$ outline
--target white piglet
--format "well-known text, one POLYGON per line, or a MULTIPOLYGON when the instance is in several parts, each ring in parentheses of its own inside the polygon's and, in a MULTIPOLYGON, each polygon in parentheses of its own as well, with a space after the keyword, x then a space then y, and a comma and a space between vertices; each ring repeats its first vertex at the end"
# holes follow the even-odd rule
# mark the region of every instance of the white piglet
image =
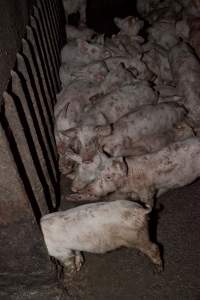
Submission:
POLYGON ((200 176, 200 139, 196 137, 192 137, 185 140, 173 143, 157 152, 152 153, 136 157, 125 157, 123 162, 122 158, 109 158, 102 154, 102 158, 99 162, 99 171, 94 170, 92 175, 92 171, 90 168, 90 184, 80 191, 80 193, 70 195, 65 199, 77 202, 85 200, 92 201, 97 200, 101 197, 113 192, 117 191, 124 194, 131 193, 132 199, 139 200, 145 203, 152 205, 153 203, 154 196, 159 196, 169 190, 181 187, 191 183, 200 176))
POLYGON ((65 45, 61 51, 61 61, 62 63, 66 63, 69 65, 74 65, 72 66, 78 65, 82 65, 90 63, 94 61, 105 59, 111 56, 111 54, 109 50, 103 46, 98 44, 90 43, 84 40, 78 39, 77 38, 76 42, 71 42, 65 45))
POLYGON ((162 269, 162 261, 160 255, 159 247, 150 241, 148 230, 148 213, 152 210, 149 208, 145 208, 141 205, 134 202, 122 200, 111 202, 104 202, 84 205, 61 212, 56 212, 42 217, 41 222, 41 226, 47 248, 50 256, 54 257, 60 261, 68 272, 79 271, 83 262, 83 258, 80 251, 102 254, 120 247, 136 248, 148 256, 158 269, 162 269))
POLYGON ((112 156, 122 156, 131 155, 134 151, 139 146, 139 142, 145 137, 162 134, 168 130, 170 130, 178 123, 184 119, 185 115, 185 110, 180 106, 175 103, 162 103, 155 105, 147 105, 142 107, 138 110, 136 112, 130 113, 124 116, 115 123, 113 125, 113 133, 110 135, 102 139, 101 143, 104 151, 112 156))

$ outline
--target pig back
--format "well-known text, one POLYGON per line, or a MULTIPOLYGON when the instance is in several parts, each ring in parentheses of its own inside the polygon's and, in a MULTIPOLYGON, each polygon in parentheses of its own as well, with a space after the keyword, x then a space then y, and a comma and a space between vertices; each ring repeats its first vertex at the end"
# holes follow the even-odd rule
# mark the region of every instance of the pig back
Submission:
POLYGON ((155 153, 148 154, 141 156, 133 158, 130 157, 126 159, 128 166, 128 182, 131 189, 139 195, 142 190, 149 190, 152 188, 156 191, 158 191, 158 196, 170 189, 177 188, 185 185, 190 183, 200 176, 200 142, 199 138, 193 137, 179 142, 173 143, 159 151, 155 153))
POLYGON ((165 132, 168 130, 172 129, 173 126, 184 118, 185 114, 185 110, 181 107, 174 103, 162 103, 157 105, 149 105, 143 106, 135 112, 127 114, 117 121, 114 125, 114 129, 113 134, 102 139, 101 144, 104 150, 111 155, 116 156, 120 155, 118 152, 126 148, 126 143, 131 147, 137 142, 146 136, 150 136, 165 132))
POLYGON ((146 219, 146 215, 150 212, 150 208, 144 208, 139 204, 125 200, 116 200, 118 201, 96 203, 84 205, 62 212, 55 213, 44 216, 41 220, 41 225, 45 240, 48 243, 49 238, 54 241, 54 246, 61 245, 67 249, 74 249, 83 251, 87 251, 95 253, 102 253, 124 245, 131 240, 137 239, 137 235, 139 228, 143 227, 146 219))
MULTIPOLYGON (((102 113, 109 123, 113 123, 120 119, 123 116, 130 112, 137 110, 141 105, 150 104, 157 104, 157 96, 149 85, 145 83, 139 83, 139 82, 133 85, 126 85, 121 87, 114 92, 108 94, 103 97, 99 98, 96 103, 87 110, 82 116, 83 124, 86 123, 90 124, 90 119, 97 121, 99 118, 100 113, 102 113)), ((105 125, 103 124, 98 124, 95 122, 96 125, 105 125)))
POLYGON ((184 43, 180 43, 171 50, 169 54, 169 58, 170 64, 174 78, 177 83, 179 90, 185 98, 184 104, 189 113, 188 114, 193 126, 199 127, 200 117, 200 84, 199 86, 200 78, 200 64, 198 60, 194 54, 192 50, 188 45, 184 43))

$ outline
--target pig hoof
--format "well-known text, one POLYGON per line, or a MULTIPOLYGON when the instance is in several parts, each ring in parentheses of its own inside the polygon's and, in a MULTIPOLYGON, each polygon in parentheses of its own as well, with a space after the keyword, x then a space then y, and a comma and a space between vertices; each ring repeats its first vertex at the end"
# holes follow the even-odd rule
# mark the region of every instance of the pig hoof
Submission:
POLYGON ((154 266, 154 272, 155 274, 160 273, 164 271, 164 267, 162 262, 161 264, 158 264, 154 266))
POLYGON ((77 272, 80 271, 81 268, 84 262, 83 256, 81 254, 77 254, 75 257, 75 261, 76 269, 77 272))
POLYGON ((76 273, 76 267, 74 266, 69 268, 68 266, 67 268, 65 267, 64 273, 66 274, 64 275, 71 276, 75 273, 76 273))
POLYGON ((64 274, 69 276, 73 275, 76 271, 76 266, 74 261, 72 264, 72 262, 69 264, 65 264, 64 267, 64 274))

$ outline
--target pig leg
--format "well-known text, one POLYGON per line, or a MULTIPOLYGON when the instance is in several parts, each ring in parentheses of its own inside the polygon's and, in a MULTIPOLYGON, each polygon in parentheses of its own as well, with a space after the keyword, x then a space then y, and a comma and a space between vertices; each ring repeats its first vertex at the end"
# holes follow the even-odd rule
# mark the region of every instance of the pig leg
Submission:
POLYGON ((143 253, 148 256, 155 266, 158 271, 162 271, 163 267, 163 263, 160 254, 160 250, 158 246, 154 243, 151 242, 149 238, 149 234, 147 229, 143 228, 141 232, 139 233, 137 243, 130 243, 129 246, 130 247, 136 248, 140 250, 143 253))
POLYGON ((142 190, 142 188, 139 193, 140 201, 151 206, 152 207, 153 207, 154 201, 155 189, 152 187, 148 188, 142 190))
POLYGON ((70 273, 70 274, 76 271, 75 258, 75 254, 73 250, 67 249, 66 248, 64 256, 60 257, 57 257, 62 263, 64 267, 64 272, 66 273, 70 273))
POLYGON ((95 195, 85 193, 81 194, 77 193, 72 193, 74 194, 70 194, 65 197, 65 200, 69 202, 81 202, 98 201, 100 197, 99 197, 95 195))
POLYGON ((84 259, 80 251, 75 251, 75 259, 76 271, 80 271, 82 264, 83 266, 84 260, 84 259))
POLYGON ((157 271, 159 271, 159 272, 163 270, 163 264, 162 260, 160 256, 160 251, 158 246, 154 243, 153 243, 149 240, 143 244, 137 245, 137 248, 143 253, 148 256, 155 266, 157 271))

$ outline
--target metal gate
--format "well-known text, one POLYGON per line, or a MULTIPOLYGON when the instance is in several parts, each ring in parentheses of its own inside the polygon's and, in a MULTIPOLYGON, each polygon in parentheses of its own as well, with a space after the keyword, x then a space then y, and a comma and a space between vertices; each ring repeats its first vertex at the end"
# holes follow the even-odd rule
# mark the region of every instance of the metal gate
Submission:
POLYGON ((59 184, 58 159, 53 131, 54 127, 54 120, 53 111, 57 93, 60 87, 58 72, 60 63, 59 52, 65 41, 64 16, 61 0, 37 0, 32 12, 29 24, 26 29, 26 35, 22 41, 21 51, 17 55, 16 64, 11 73, 11 77, 7 89, 3 95, 3 100, 0 106, 0 224, 1 228, 0 235, 0 277, 10 274, 38 274, 49 272, 51 268, 38 224, 41 216, 46 213, 54 211, 58 208, 60 199, 59 184))

